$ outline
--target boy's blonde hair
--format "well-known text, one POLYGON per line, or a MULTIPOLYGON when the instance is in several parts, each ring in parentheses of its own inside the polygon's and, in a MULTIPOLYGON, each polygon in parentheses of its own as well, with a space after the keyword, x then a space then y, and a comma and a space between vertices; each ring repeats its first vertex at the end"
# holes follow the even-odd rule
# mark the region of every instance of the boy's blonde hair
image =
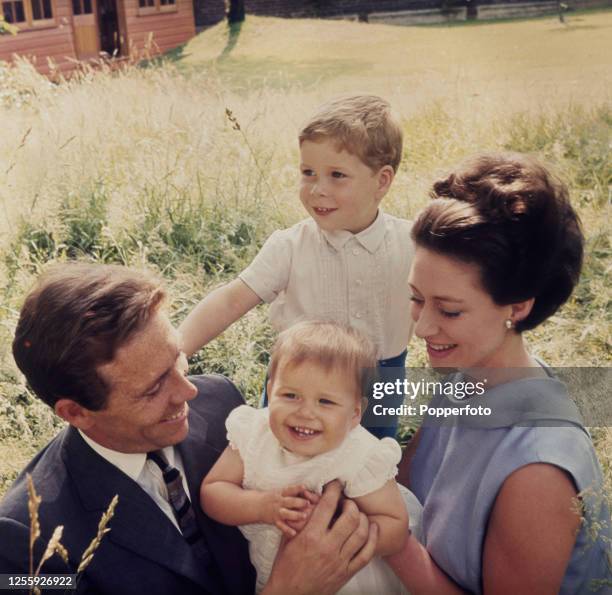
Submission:
POLYGON ((390 165, 396 173, 402 157, 402 130, 387 101, 375 95, 360 94, 340 96, 322 105, 314 115, 306 122, 299 135, 300 146, 306 140, 316 142, 326 138, 337 142, 339 150, 344 150, 356 156, 366 165, 375 172, 385 165, 390 165))
POLYGON ((307 361, 319 365, 327 372, 338 367, 354 378, 359 397, 367 396, 377 365, 376 352, 371 341, 360 332, 353 328, 333 322, 301 322, 280 333, 272 351, 269 373, 269 380, 272 384, 279 365, 299 365, 307 361))

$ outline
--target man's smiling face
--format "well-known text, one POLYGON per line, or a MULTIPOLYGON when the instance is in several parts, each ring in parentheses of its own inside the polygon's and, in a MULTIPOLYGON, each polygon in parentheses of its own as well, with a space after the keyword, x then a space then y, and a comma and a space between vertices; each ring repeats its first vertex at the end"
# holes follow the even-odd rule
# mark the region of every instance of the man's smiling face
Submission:
POLYGON ((99 366, 97 370, 110 388, 105 408, 88 412, 89 425, 83 430, 89 437, 103 446, 120 452, 133 453, 147 452, 179 443, 188 435, 188 401, 196 397, 197 389, 186 379, 187 363, 185 355, 180 351, 177 333, 164 313, 158 309, 150 318, 143 329, 130 338, 128 342, 118 349, 113 360, 109 363, 99 366))

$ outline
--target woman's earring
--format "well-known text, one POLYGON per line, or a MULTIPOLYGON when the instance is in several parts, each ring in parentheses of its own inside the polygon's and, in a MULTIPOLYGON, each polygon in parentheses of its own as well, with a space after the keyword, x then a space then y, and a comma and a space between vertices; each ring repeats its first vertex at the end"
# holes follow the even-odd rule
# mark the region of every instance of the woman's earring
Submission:
POLYGON ((510 319, 506 319, 505 322, 505 327, 508 329, 512 329, 514 324, 513 325, 513 321, 510 319))

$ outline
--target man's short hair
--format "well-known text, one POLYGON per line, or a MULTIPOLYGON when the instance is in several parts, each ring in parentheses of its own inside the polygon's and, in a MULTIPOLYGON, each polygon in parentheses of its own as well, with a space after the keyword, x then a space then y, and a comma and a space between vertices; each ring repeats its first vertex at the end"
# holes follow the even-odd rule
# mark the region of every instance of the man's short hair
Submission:
POLYGON ((362 397, 367 396, 376 370, 377 362, 375 349, 371 341, 359 331, 351 327, 333 322, 301 322, 280 333, 272 351, 269 374, 271 384, 280 365, 296 366, 306 362, 314 363, 327 372, 339 368, 355 379, 356 396, 362 397))
POLYGON ((390 165, 396 172, 402 159, 402 130, 387 101, 377 96, 360 94, 340 96, 322 105, 312 117, 306 122, 299 135, 300 146, 305 140, 316 142, 327 139, 337 142, 338 150, 344 150, 356 156, 375 172, 385 165, 390 165))
POLYGON ((121 266, 83 263, 71 263, 54 266, 41 276, 26 298, 22 307, 13 342, 13 353, 16 363, 39 398, 53 408, 59 398, 69 398, 91 411, 104 408, 110 387, 97 371, 98 367, 113 360, 117 350, 146 325, 166 295, 158 280, 150 273, 121 266))

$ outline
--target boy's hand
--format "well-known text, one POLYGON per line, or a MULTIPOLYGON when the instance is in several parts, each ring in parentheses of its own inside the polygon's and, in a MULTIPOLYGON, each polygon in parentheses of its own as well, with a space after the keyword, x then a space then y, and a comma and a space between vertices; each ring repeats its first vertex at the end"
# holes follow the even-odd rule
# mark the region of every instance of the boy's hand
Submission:
POLYGON ((264 507, 262 517, 263 522, 277 526, 287 537, 294 537, 308 519, 313 506, 312 502, 318 501, 318 496, 309 491, 302 485, 293 485, 280 490, 270 491, 266 493, 264 507), (297 523, 298 529, 293 528, 289 524, 297 523))

